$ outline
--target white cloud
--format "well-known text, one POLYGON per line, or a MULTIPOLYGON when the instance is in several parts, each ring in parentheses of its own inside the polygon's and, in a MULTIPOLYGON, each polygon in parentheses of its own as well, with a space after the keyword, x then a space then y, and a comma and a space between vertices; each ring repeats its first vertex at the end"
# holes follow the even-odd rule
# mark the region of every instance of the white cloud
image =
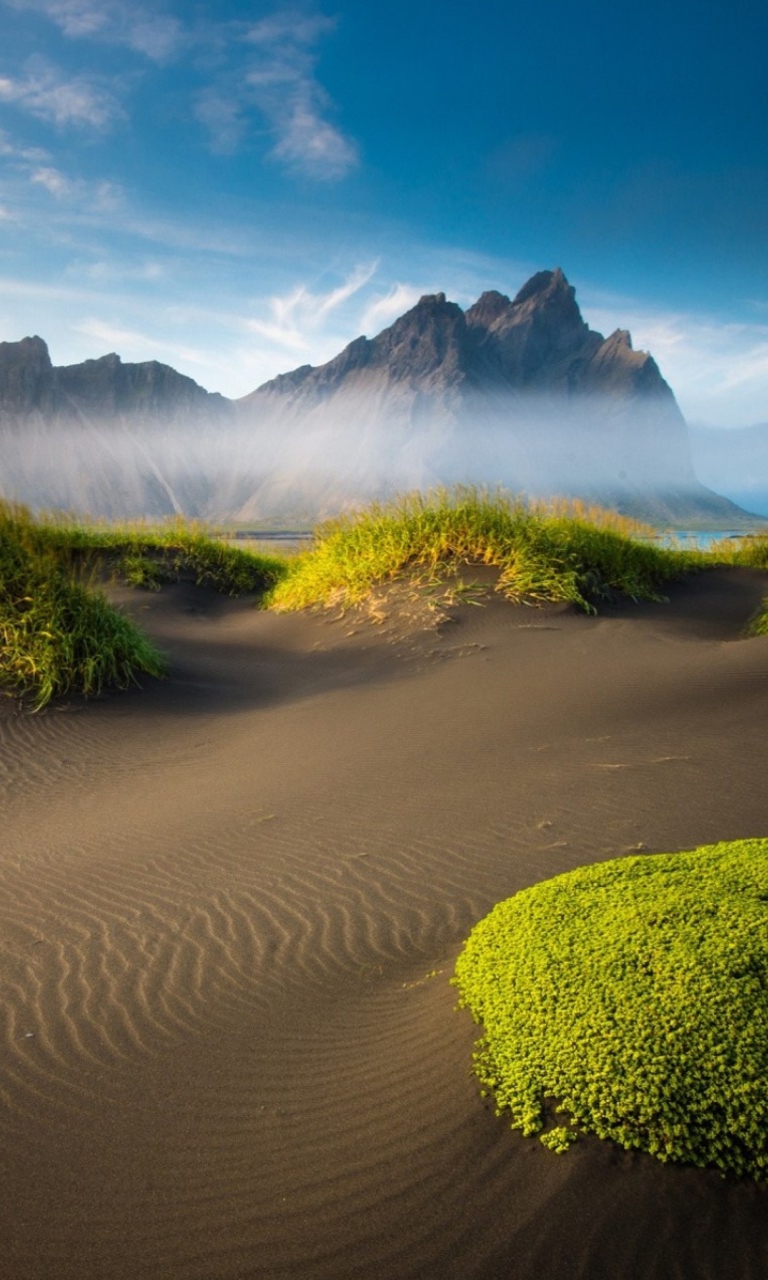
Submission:
POLYGON ((320 115, 313 97, 318 98, 316 92, 294 100, 287 113, 279 113, 277 119, 278 140, 271 153, 274 159, 284 163, 292 172, 323 181, 343 178, 358 162, 357 146, 320 115))
POLYGON ((95 39, 126 46, 158 62, 164 62, 173 57, 184 44, 186 37, 182 23, 173 16, 153 12, 149 9, 115 0, 4 0, 15 9, 42 13, 58 26, 65 35, 74 39, 95 39))
POLYGON ((251 26, 245 38, 248 42, 258 46, 266 46, 273 50, 277 47, 289 49, 296 45, 310 45, 315 43, 320 36, 334 29, 336 24, 334 20, 323 15, 303 15, 295 13, 275 13, 251 26))
POLYGON ((211 148, 215 153, 228 154, 237 150, 245 135, 247 128, 247 122, 242 103, 235 97, 230 96, 213 86, 202 91, 195 106, 195 115, 208 133, 211 148))
POLYGON ((324 293, 316 293, 301 284, 287 294, 273 296, 268 301, 269 319, 250 318, 246 322, 247 328, 271 342, 294 351, 308 351, 330 315, 359 292, 371 279, 376 272, 378 263, 357 266, 341 285, 324 293))
POLYGON ((71 195, 73 190, 73 185, 69 179, 58 170, 51 166, 44 166, 33 171, 30 175, 30 181, 45 188, 53 196, 58 199, 71 195))
POLYGON ((91 215, 100 214, 112 214, 122 207, 124 200, 124 194, 120 185, 107 181, 88 181, 70 177, 52 165, 29 168, 28 175, 30 183, 43 188, 58 201, 62 202, 66 201, 74 204, 91 215))
POLYGON ((95 77, 83 76, 66 77, 53 66, 36 56, 27 62, 26 73, 22 78, 0 77, 0 100, 12 103, 36 117, 52 123, 58 127, 71 127, 103 132, 109 130, 125 113, 113 91, 95 77))
POLYGON ((363 332, 369 335, 375 335, 413 307, 422 295, 429 290, 398 282, 384 295, 371 302, 362 316, 362 324, 363 332))
POLYGON ((73 326, 74 331, 96 342, 102 347, 118 352, 123 359, 142 361, 160 360, 165 361, 175 360, 187 364, 215 367, 215 362, 200 349, 167 340, 155 334, 128 328, 97 317, 89 317, 73 326))
POLYGON ((341 179, 358 164, 358 145, 331 121, 332 102, 315 75, 316 60, 311 47, 336 24, 326 17, 275 13, 248 28, 239 45, 249 50, 245 65, 230 67, 226 76, 200 93, 195 113, 208 132, 214 150, 223 152, 235 150, 245 137, 248 113, 256 109, 262 116, 274 141, 268 156, 293 174, 325 182, 341 179))

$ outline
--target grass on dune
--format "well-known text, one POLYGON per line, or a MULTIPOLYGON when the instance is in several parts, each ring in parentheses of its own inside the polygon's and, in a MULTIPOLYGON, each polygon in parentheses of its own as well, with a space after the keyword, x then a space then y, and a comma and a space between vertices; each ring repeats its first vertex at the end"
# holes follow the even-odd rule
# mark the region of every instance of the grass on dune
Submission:
MULTIPOLYGON (((180 520, 159 527, 88 525, 57 519, 34 519, 26 509, 0 501, 0 687, 30 694, 38 707, 60 694, 126 685, 140 672, 162 672, 163 658, 123 615, 113 609, 94 584, 105 576, 152 590, 182 577, 231 595, 253 593, 262 604, 281 610, 358 604, 381 585, 405 578, 447 585, 463 566, 488 565, 498 569, 497 589, 513 602, 567 602, 593 613, 598 603, 617 597, 660 600, 662 585, 689 572, 718 564, 768 568, 768 535, 721 544, 711 553, 660 547, 648 538, 654 532, 613 512, 572 501, 537 503, 472 489, 458 489, 406 496, 387 505, 375 505, 320 526, 310 550, 291 558, 254 553, 231 545, 191 523, 180 520)), ((751 624, 753 634, 768 633, 768 602, 751 624)))
POLYGON ((768 1179, 768 1016, 768 838, 718 844, 685 853, 624 858, 571 871, 525 890, 497 906, 474 927, 455 966, 460 1002, 485 1029, 475 1053, 475 1074, 516 1128, 561 1153, 584 1131, 651 1154, 661 1160, 692 1164, 763 1181, 768 1179))
POLYGON ((0 510, 0 687, 30 696, 37 710, 53 698, 75 692, 92 695, 107 687, 125 687, 142 672, 158 676, 165 672, 165 662, 160 653, 126 617, 111 607, 102 593, 87 584, 56 547, 48 545, 25 510, 1 505, 0 510))
POLYGON ((539 504, 469 489, 409 495, 388 505, 374 505, 354 515, 346 515, 319 527, 313 548, 297 558, 267 596, 270 606, 287 611, 311 606, 352 605, 361 602, 377 584, 408 575, 439 576, 463 565, 489 565, 499 568, 498 590, 513 602, 565 601, 592 612, 596 601, 622 595, 634 599, 659 599, 659 588, 666 582, 700 565, 698 553, 661 548, 639 538, 649 530, 612 512, 574 502, 539 504))
POLYGON ((275 583, 286 571, 284 559, 258 554, 232 546, 192 522, 178 519, 156 527, 144 524, 128 526, 85 525, 53 519, 35 522, 35 537, 40 545, 61 555, 68 560, 97 560, 117 577, 133 585, 156 589, 164 582, 174 581, 189 574, 198 586, 208 586, 225 594, 262 593, 275 583))
POLYGON ((164 658, 123 613, 112 607, 96 584, 104 575, 152 589, 188 574, 198 583, 233 595, 248 592, 261 593, 285 571, 283 560, 255 555, 227 545, 180 521, 160 529, 92 527, 52 520, 36 520, 22 507, 0 502, 0 687, 29 697, 37 710, 53 698, 73 693, 93 695, 107 688, 124 688, 143 673, 159 676, 167 670, 164 658))

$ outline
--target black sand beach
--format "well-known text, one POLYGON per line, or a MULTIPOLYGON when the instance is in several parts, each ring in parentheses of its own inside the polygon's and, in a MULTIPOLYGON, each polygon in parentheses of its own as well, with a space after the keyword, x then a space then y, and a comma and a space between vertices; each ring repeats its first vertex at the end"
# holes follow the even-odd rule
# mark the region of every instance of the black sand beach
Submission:
POLYGON ((765 747, 768 718, 768 637, 739 638, 766 590, 765 573, 718 569, 669 587, 670 603, 607 608, 596 619, 560 608, 460 605, 439 629, 424 629, 394 615, 378 626, 349 615, 273 615, 185 587, 120 597, 172 658, 172 677, 129 693, 29 715, 7 699, 0 706, 3 836, 0 851, 0 1273, 12 1280, 268 1280, 465 1278, 475 1280, 763 1280, 768 1271, 767 1191, 588 1140, 559 1157, 511 1132, 480 1097, 470 1064, 476 1030, 448 984, 461 941, 494 902, 559 871, 632 851, 670 851, 731 838, 768 835, 765 747))

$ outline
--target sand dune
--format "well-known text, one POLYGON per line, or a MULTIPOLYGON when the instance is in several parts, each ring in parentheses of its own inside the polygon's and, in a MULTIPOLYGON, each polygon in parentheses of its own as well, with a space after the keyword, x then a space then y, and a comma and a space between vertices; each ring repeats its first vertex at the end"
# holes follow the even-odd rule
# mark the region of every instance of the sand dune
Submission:
POLYGON ((640 848, 661 851, 768 832, 764 729, 768 718, 768 639, 740 640, 739 632, 766 590, 766 575, 738 570, 710 572, 671 589, 671 603, 608 609, 596 620, 561 609, 459 606, 439 629, 419 628, 398 609, 379 627, 354 617, 274 616, 182 586, 122 600, 172 656, 173 678, 127 694, 31 716, 0 704, 3 837, 0 855, 0 1274, 30 1280, 295 1278, 553 1277, 745 1280, 768 1273, 766 1190, 659 1163, 589 1139, 560 1158, 512 1133, 480 1097, 469 1067, 475 1030, 448 984, 457 951, 472 924, 502 896, 566 868, 640 848))

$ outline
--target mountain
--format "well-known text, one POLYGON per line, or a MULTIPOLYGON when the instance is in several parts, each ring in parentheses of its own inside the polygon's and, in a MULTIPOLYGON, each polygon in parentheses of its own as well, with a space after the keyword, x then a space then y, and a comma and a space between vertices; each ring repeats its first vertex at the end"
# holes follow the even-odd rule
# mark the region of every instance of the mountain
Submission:
MULTIPOLYGON (((496 291, 486 292, 465 312, 441 293, 422 297, 417 305, 372 340, 360 336, 330 362, 317 368, 306 366, 272 380, 238 403, 246 421, 279 423, 285 448, 297 454, 291 474, 294 494, 306 494, 325 477, 331 491, 342 469, 347 493, 377 493, 376 478, 386 474, 393 488, 423 487, 440 482, 498 483, 517 491, 575 494, 660 523, 680 524, 740 523, 745 514, 698 483, 693 467, 686 425, 672 392, 651 355, 633 350, 629 332, 619 329, 606 338, 586 325, 565 275, 559 269, 536 273, 512 299, 496 291)), ((268 479, 239 507, 242 518, 254 516, 282 499, 268 479)))
POLYGON ((339 356, 317 369, 307 365, 270 381, 240 402, 252 406, 278 399, 307 406, 354 387, 375 398, 397 394, 416 411, 425 394, 451 407, 471 394, 519 397, 527 393, 556 393, 569 397, 597 392, 617 396, 654 397, 673 405, 674 398, 650 354, 633 351, 628 332, 619 329, 607 339, 587 326, 575 301, 575 292, 560 269, 536 273, 512 300, 497 291, 486 292, 466 313, 442 293, 422 297, 417 305, 374 339, 358 337, 339 356))
POLYGON ((38 507, 66 507, 110 516, 159 515, 170 512, 261 523, 288 518, 310 520, 362 500, 441 483, 480 483, 540 494, 566 493, 596 500, 664 524, 740 526, 749 516, 698 482, 693 466, 686 423, 652 356, 633 350, 629 334, 621 329, 606 337, 588 328, 562 270, 537 272, 512 299, 496 291, 486 292, 466 311, 440 293, 426 296, 378 336, 357 338, 330 362, 280 375, 236 403, 211 393, 157 361, 125 365, 116 354, 65 367, 53 367, 46 345, 38 336, 0 345, 0 491, 38 507))
POLYGON ((209 485, 197 465, 188 465, 189 453, 235 417, 232 403, 221 395, 208 393, 190 378, 159 362, 123 363, 115 353, 69 366, 53 366, 46 343, 38 335, 15 342, 0 342, 0 494, 40 509, 71 509, 97 516, 128 517, 191 513, 205 505, 209 485))
POLYGON ((53 367, 46 343, 35 335, 16 342, 0 342, 0 423, 6 425, 15 420, 17 425, 35 423, 51 426, 121 423, 132 427, 166 422, 206 423, 228 412, 229 403, 223 396, 207 392, 191 379, 156 361, 125 365, 115 353, 69 366, 53 367))

